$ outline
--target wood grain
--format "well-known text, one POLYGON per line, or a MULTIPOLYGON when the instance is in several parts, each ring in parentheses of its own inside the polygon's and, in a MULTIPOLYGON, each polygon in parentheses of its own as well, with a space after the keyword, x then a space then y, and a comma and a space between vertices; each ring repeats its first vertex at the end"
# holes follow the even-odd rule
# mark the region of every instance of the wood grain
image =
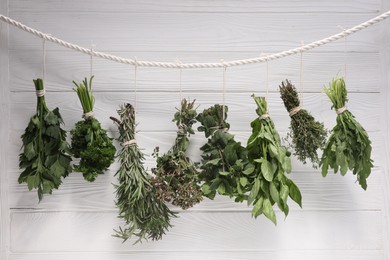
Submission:
POLYGON ((274 1, 260 0, 254 1, 246 0, 242 0, 238 2, 233 0, 223 1, 169 0, 159 1, 158 6, 154 0, 138 0, 134 1, 118 0, 114 0, 109 3, 104 1, 98 2, 90 0, 79 1, 75 0, 69 0, 65 2, 58 0, 48 2, 43 0, 35 0, 33 4, 27 0, 12 0, 9 6, 11 12, 30 12, 34 11, 47 12, 69 12, 73 13, 82 12, 101 12, 103 9, 105 12, 126 13, 174 13, 178 12, 183 13, 293 13, 297 12, 342 13, 353 13, 357 12, 372 13, 378 12, 381 7, 381 2, 378 0, 345 0, 336 5, 332 2, 324 1, 316 2, 309 0, 296 1, 292 0, 284 0, 274 1))
MULTIPOLYGON (((345 60, 343 52, 311 52, 303 54, 303 86, 300 86, 300 55, 293 56, 269 62, 269 92, 278 91, 278 85, 287 78, 293 82, 298 89, 305 92, 321 92, 323 88, 330 80, 338 75, 344 76, 344 66, 345 60)), ((90 74, 90 63, 89 56, 69 51, 53 51, 46 52, 46 87, 48 91, 70 91, 73 86, 72 80, 79 81, 90 74)), ((363 53, 347 52, 347 67, 348 75, 347 84, 349 92, 380 92, 380 66, 379 53, 363 53)), ((93 59, 93 73, 95 77, 94 92, 126 92, 134 90, 134 71, 133 67, 104 60, 97 58, 93 59)), ((33 51, 11 51, 10 72, 13 76, 10 83, 10 91, 21 92, 33 91, 32 78, 42 77, 42 51, 38 49, 33 51)), ((266 64, 260 64, 229 68, 226 75, 227 88, 229 92, 250 93, 266 90, 266 64)), ((183 62, 218 62, 222 59, 229 60, 234 60, 246 57, 255 57, 261 54, 256 52, 137 52, 137 59, 164 61, 171 61, 177 57, 183 62)), ((138 68, 137 77, 137 92, 154 92, 159 91, 179 92, 179 70, 171 70, 155 68, 138 68)), ((192 69, 182 71, 182 89, 183 93, 192 92, 214 93, 221 91, 222 83, 222 69, 192 69)), ((128 57, 136 56, 131 52, 114 52, 117 56, 128 57)))
POLYGON ((126 260, 130 259, 145 260, 151 259, 170 260, 174 259, 181 260, 203 259, 204 260, 247 260, 270 259, 297 260, 310 260, 314 259, 319 260, 340 259, 347 260, 381 260, 383 259, 381 250, 335 250, 331 251, 327 250, 275 250, 277 251, 269 250, 262 251, 260 250, 251 251, 231 250, 199 252, 193 251, 180 251, 145 252, 143 251, 137 252, 115 253, 95 253, 91 252, 83 253, 70 253, 66 252, 62 253, 21 254, 14 253, 10 255, 10 260, 50 260, 54 259, 59 260, 104 260, 108 259, 113 260, 126 260))
POLYGON ((118 238, 110 237, 112 229, 121 224, 115 213, 105 212, 33 212, 12 212, 11 217, 11 251, 15 253, 27 252, 32 253, 64 251, 76 252, 80 251, 91 252, 96 251, 100 252, 149 251, 174 250, 189 251, 200 250, 204 251, 213 250, 223 251, 228 250, 306 250, 378 250, 382 248, 381 241, 381 211, 364 211, 357 213, 353 211, 311 211, 292 212, 284 222, 282 215, 278 213, 277 217, 279 221, 276 228, 272 222, 264 218, 253 219, 247 212, 224 213, 190 212, 183 214, 172 222, 174 226, 160 242, 133 245, 131 240, 124 244, 118 238), (325 225, 326 229, 318 228, 325 225))

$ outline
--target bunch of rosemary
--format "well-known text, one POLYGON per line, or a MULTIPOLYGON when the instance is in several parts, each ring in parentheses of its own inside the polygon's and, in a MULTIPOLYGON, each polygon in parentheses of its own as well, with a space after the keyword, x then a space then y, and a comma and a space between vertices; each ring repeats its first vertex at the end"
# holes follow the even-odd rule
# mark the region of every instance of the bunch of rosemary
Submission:
POLYGON ((174 114, 174 121, 178 127, 177 135, 175 143, 169 151, 161 156, 158 155, 158 146, 155 150, 154 156, 156 157, 157 163, 156 168, 151 169, 155 176, 152 181, 152 182, 157 191, 159 199, 163 201, 169 202, 184 209, 188 209, 198 203, 202 200, 202 193, 198 181, 198 170, 194 163, 187 157, 186 152, 190 144, 188 136, 195 133, 191 126, 197 121, 195 119, 197 114, 196 109, 194 106, 195 100, 190 102, 185 99, 181 100, 181 109, 174 114))
POLYGON ((114 161, 116 149, 112 143, 112 139, 107 136, 106 130, 102 129, 99 121, 95 118, 93 113, 94 99, 92 91, 92 83, 93 75, 88 83, 87 78, 81 83, 79 84, 73 81, 76 86, 73 90, 77 93, 83 109, 84 114, 83 116, 84 120, 77 122, 74 129, 71 130, 72 139, 71 140, 71 149, 75 157, 81 159, 78 165, 75 165, 75 171, 82 172, 85 179, 90 182, 94 181, 99 174, 103 174, 104 172, 114 161))
POLYGON ((71 163, 70 149, 66 141, 66 132, 60 126, 63 122, 58 107, 50 111, 46 105, 44 94, 44 87, 42 79, 33 80, 37 94, 37 105, 36 114, 31 119, 24 133, 21 137, 23 142, 23 151, 19 157, 19 167, 24 170, 18 178, 18 183, 26 182, 29 190, 37 189, 39 201, 43 199, 43 194, 51 194, 53 189, 58 189, 62 182, 62 178, 66 178, 72 170, 71 163))
POLYGON ((345 108, 347 100, 347 92, 345 82, 343 78, 338 77, 338 78, 332 80, 328 88, 324 87, 325 92, 332 102, 332 109, 336 109, 337 115, 336 124, 332 131, 332 133, 327 142, 321 159, 322 171, 323 176, 327 175, 328 168, 334 169, 334 173, 340 171, 341 175, 345 175, 349 169, 356 175, 359 183, 364 190, 368 189, 366 180, 369 176, 373 165, 373 161, 371 158, 371 142, 366 131, 364 129, 355 118, 351 112, 345 108))
POLYGON ((297 158, 305 164, 308 158, 312 163, 314 168, 318 168, 319 161, 318 150, 320 150, 324 147, 326 140, 327 132, 323 124, 315 120, 311 114, 300 106, 300 102, 296 88, 292 85, 290 81, 286 80, 280 87, 279 85, 281 97, 288 112, 291 118, 290 128, 290 132, 288 135, 292 140, 292 147, 297 158))
POLYGON ((130 104, 126 104, 118 110, 120 120, 110 117, 117 124, 120 135, 118 139, 122 146, 118 154, 120 166, 116 174, 119 183, 115 185, 116 191, 116 205, 119 210, 119 218, 123 219, 126 224, 125 228, 119 227, 114 236, 123 239, 125 241, 134 235, 138 237, 136 243, 146 239, 159 240, 171 226, 170 221, 170 217, 175 217, 175 213, 170 210, 163 202, 157 198, 156 191, 151 183, 150 176, 143 167, 144 155, 140 150, 136 143, 135 136, 135 114, 134 109, 130 104))
POLYGON ((241 143, 234 140, 234 136, 228 132, 230 126, 225 120, 227 115, 228 107, 223 108, 223 106, 217 104, 201 112, 197 117, 202 126, 198 127, 198 130, 205 133, 205 137, 208 138, 208 142, 200 148, 202 152, 201 170, 200 179, 204 182, 202 186, 203 195, 213 200, 217 192, 221 195, 235 197, 236 202, 242 202, 248 196, 244 193, 248 184, 245 176, 253 171, 253 167, 247 163, 247 156, 245 148, 241 146, 241 143))
POLYGON ((285 175, 291 171, 290 154, 286 148, 281 145, 280 137, 276 130, 273 122, 269 116, 267 110, 267 103, 264 97, 257 97, 252 95, 257 105, 256 113, 260 116, 251 122, 252 134, 248 140, 247 148, 249 161, 254 165, 254 171, 245 177, 248 179, 248 191, 250 191, 248 198, 248 205, 253 204, 252 216, 257 217, 263 214, 276 225, 276 217, 273 206, 276 203, 282 212, 287 216, 289 211, 287 202, 288 196, 302 207, 301 200, 301 194, 299 189, 292 180, 285 175))

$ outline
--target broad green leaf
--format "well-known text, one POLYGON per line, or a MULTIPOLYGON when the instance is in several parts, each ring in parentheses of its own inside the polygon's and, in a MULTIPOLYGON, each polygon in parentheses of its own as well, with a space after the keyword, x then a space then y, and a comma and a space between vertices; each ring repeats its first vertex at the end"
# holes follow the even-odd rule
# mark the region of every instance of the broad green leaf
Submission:
POLYGON ((34 144, 34 142, 32 142, 28 143, 28 144, 24 146, 24 153, 27 159, 30 160, 36 156, 36 152, 34 144))
POLYGON ((221 182, 218 187, 218 193, 222 195, 224 195, 226 190, 226 188, 224 184, 224 183, 221 182))
POLYGON ((202 186, 202 190, 203 194, 207 195, 208 194, 211 192, 210 186, 206 184, 203 184, 202 186))
POLYGON ((248 183, 248 179, 245 177, 241 177, 240 179, 240 183, 244 188, 248 183))
POLYGON ((252 216, 256 218, 260 215, 262 214, 262 210, 264 198, 262 197, 260 197, 254 205, 253 209, 252 210, 252 216))
POLYGON ((230 172, 224 171, 219 171, 219 174, 225 176, 230 175, 230 172))
POLYGON ((209 161, 208 160, 206 164, 217 165, 218 165, 219 161, 221 160, 221 158, 218 158, 214 159, 209 161))
POLYGON ((278 148, 272 144, 271 144, 267 147, 269 147, 269 150, 271 157, 276 157, 278 154, 278 148))
POLYGON ((255 179, 254 184, 252 188, 248 197, 248 206, 251 205, 256 198, 259 192, 260 188, 260 183, 259 179, 255 179))
POLYGON ((268 161, 266 161, 261 164, 261 170, 262 174, 267 181, 271 182, 273 178, 274 174, 273 168, 271 163, 268 161))
POLYGON ((277 203, 280 203, 279 193, 274 183, 272 181, 270 184, 270 193, 273 200, 274 201, 277 203))
POLYGON ((265 199, 263 203, 263 214, 269 219, 276 225, 276 216, 273 208, 269 199, 265 199))
POLYGON ((248 167, 243 171, 244 176, 245 175, 249 175, 254 172, 255 167, 252 165, 248 167))
POLYGON ((302 209, 302 197, 299 189, 292 180, 288 179, 287 180, 287 184, 289 187, 289 195, 302 209))
POLYGON ((280 198, 284 205, 287 205, 287 200, 289 193, 289 189, 287 185, 281 184, 280 194, 280 198))
POLYGON ((48 111, 44 118, 45 122, 49 125, 56 125, 59 121, 58 122, 58 118, 52 111, 48 111))

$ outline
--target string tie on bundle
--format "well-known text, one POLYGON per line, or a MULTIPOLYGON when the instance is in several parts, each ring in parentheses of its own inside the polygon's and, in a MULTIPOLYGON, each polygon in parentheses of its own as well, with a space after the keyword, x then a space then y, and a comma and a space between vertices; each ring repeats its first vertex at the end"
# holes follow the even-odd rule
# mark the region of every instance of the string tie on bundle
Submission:
POLYGON ((346 106, 343 106, 343 107, 336 109, 336 111, 337 115, 338 115, 346 111, 347 110, 346 106))
POLYGON ((94 118, 95 115, 93 111, 89 111, 91 112, 84 113, 82 117, 82 118, 86 119, 90 118, 94 118))
POLYGON ((302 109, 302 106, 298 106, 293 108, 289 111, 289 116, 291 117, 297 113, 302 109))

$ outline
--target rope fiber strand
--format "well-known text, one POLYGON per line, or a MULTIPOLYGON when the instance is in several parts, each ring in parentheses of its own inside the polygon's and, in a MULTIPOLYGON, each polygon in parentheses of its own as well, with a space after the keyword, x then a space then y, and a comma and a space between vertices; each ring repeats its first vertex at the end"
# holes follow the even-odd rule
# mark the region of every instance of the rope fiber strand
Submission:
POLYGON ((211 63, 184 63, 178 64, 174 62, 137 61, 131 59, 127 59, 117 56, 101 52, 93 51, 90 49, 73 44, 34 29, 8 17, 0 14, 0 20, 43 39, 86 54, 120 63, 140 66, 145 67, 179 68, 185 69, 198 68, 220 68, 237 66, 251 64, 260 63, 285 57, 304 52, 340 39, 380 22, 384 20, 390 16, 390 10, 376 17, 358 25, 326 38, 302 46, 263 57, 259 57, 239 60, 235 60, 227 62, 211 63))

